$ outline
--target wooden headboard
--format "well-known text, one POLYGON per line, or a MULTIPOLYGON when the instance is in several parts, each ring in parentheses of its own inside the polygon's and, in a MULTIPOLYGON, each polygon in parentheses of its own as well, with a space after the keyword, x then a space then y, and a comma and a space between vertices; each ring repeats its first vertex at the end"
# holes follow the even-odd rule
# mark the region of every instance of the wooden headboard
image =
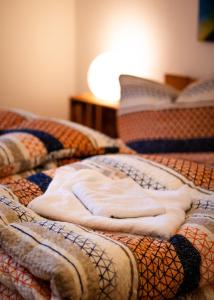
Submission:
POLYGON ((172 86, 177 89, 180 90, 184 89, 185 87, 196 80, 197 79, 186 76, 183 76, 171 74, 165 74, 165 83, 172 86))

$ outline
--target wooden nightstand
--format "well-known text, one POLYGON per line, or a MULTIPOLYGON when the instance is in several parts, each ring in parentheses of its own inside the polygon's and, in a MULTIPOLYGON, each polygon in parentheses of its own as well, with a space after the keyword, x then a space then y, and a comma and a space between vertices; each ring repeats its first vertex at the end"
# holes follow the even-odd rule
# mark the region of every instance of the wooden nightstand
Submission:
POLYGON ((107 103, 97 98, 90 93, 85 93, 75 96, 74 96, 69 99, 70 103, 70 120, 81 124, 97 130, 101 132, 114 138, 118 137, 117 128, 117 114, 118 104, 111 103, 107 103))

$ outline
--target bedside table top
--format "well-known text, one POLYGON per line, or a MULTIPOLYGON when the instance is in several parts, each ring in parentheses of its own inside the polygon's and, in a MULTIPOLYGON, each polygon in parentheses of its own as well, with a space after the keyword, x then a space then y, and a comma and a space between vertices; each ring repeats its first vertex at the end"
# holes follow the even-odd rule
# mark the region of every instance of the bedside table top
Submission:
POLYGON ((100 99, 96 97, 91 93, 89 92, 85 92, 87 93, 82 93, 78 95, 70 97, 72 98, 70 99, 79 100, 83 102, 98 105, 104 107, 106 107, 114 109, 118 109, 119 105, 119 101, 117 102, 110 102, 100 99))

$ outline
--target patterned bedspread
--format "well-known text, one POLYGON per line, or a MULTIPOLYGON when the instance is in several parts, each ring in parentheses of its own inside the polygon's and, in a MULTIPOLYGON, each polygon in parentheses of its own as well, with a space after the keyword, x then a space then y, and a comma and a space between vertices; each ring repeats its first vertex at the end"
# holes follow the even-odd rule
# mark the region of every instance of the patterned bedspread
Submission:
MULTIPOLYGON (((119 142, 106 139, 79 127, 68 125, 51 119, 51 127, 48 119, 42 128, 40 120, 25 120, 24 127, 22 119, 19 123, 10 125, 10 128, 2 129, 0 139, 0 165, 1 169, 0 190, 0 299, 136 299, 213 299, 214 291, 214 233, 213 212, 214 200, 199 200, 193 204, 187 214, 185 222, 179 229, 174 236, 167 240, 152 236, 142 236, 116 232, 95 231, 78 225, 60 222, 43 218, 26 207, 31 200, 45 192, 53 178, 57 167, 69 163, 75 164, 76 168, 80 168, 82 158, 111 152, 129 153, 128 149, 119 142), (30 142, 30 135, 45 149, 40 160, 35 159, 34 152, 40 153, 34 142, 32 147, 21 138, 22 134, 26 134, 30 142), (88 144, 86 153, 69 140, 72 133, 85 138, 88 144), (47 149, 47 137, 54 137, 55 141, 61 138, 60 133, 65 135, 66 147, 62 140, 59 149, 55 149, 53 140, 48 139, 52 147, 47 149), (18 165, 18 158, 22 157, 22 162, 18 165), (22 155, 17 156, 17 148, 22 155), (57 128, 54 132, 55 122, 57 122, 57 128), (65 134, 66 130, 70 130, 69 134, 65 134)), ((157 168, 174 175, 178 179, 210 196, 214 189, 214 169, 193 162, 160 155, 142 157, 145 161, 157 168)), ((163 189, 163 179, 156 180, 152 174, 148 174, 146 169, 139 172, 135 166, 111 159, 111 155, 88 158, 104 172, 122 173, 131 178, 146 188, 155 189, 163 189)))

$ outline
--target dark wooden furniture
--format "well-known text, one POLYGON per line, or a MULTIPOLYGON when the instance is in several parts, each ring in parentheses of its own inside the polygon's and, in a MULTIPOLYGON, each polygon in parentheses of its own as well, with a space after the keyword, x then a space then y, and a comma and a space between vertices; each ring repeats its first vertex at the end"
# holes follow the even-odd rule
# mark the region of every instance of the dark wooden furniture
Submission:
POLYGON ((196 81, 196 79, 188 76, 183 76, 171 74, 165 74, 165 83, 172 86, 177 89, 180 90, 184 89, 186 86, 195 81, 196 81))
POLYGON ((90 93, 85 93, 75 96, 74 96, 69 99, 70 103, 70 120, 81 124, 97 130, 105 134, 114 138, 118 137, 117 128, 117 114, 118 104, 113 103, 109 103, 97 98, 90 93))

